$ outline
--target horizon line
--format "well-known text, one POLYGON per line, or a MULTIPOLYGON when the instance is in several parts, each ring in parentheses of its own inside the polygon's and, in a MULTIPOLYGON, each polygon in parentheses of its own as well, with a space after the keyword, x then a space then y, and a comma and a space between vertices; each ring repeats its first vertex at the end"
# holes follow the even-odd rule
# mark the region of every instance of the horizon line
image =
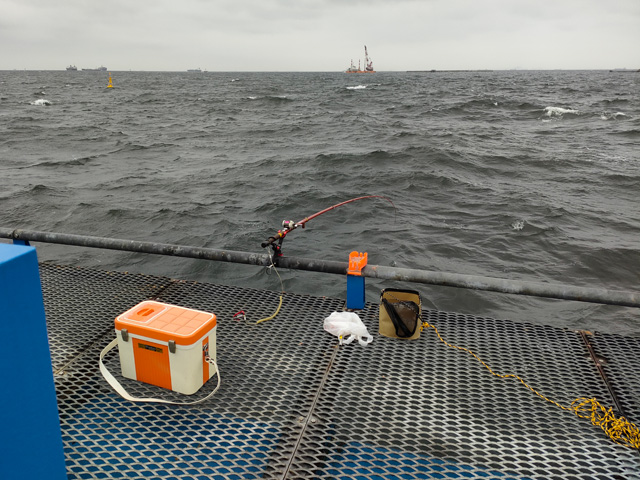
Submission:
MULTIPOLYGON (((479 72, 532 71, 597 71, 620 72, 640 72, 640 69, 630 68, 503 68, 505 69, 495 68, 491 69, 485 68, 479 68, 477 69, 430 69, 408 70, 377 70, 372 73, 422 73, 455 72, 479 72)), ((345 70, 205 70, 198 71, 182 70, 153 70, 113 69, 108 69, 104 71, 86 70, 79 69, 76 71, 69 71, 75 73, 80 73, 84 71, 88 73, 127 72, 172 73, 189 73, 193 74, 204 73, 346 73, 345 70)), ((64 72, 68 70, 64 69, 36 69, 26 68, 20 69, 16 68, 8 69, 4 69, 0 68, 0 71, 9 72, 64 72)))

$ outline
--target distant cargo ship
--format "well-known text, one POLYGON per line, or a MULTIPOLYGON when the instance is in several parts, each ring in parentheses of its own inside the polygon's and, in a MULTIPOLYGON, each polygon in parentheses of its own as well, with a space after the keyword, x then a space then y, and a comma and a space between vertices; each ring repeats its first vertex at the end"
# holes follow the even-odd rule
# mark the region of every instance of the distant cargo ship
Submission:
POLYGON ((107 67, 102 66, 98 68, 84 68, 81 70, 86 71, 107 71, 107 67))
POLYGON ((364 62, 365 64, 365 68, 363 71, 360 67, 360 60, 358 63, 358 67, 355 66, 353 60, 351 60, 351 64, 349 68, 344 73, 376 73, 373 67, 372 62, 368 55, 367 48, 365 44, 365 58, 364 62))
POLYGON ((70 65, 65 69, 68 71, 77 71, 77 67, 74 65, 70 65))
POLYGON ((201 73, 202 70, 199 68, 195 68, 197 69, 188 69, 187 72, 197 73, 201 73))

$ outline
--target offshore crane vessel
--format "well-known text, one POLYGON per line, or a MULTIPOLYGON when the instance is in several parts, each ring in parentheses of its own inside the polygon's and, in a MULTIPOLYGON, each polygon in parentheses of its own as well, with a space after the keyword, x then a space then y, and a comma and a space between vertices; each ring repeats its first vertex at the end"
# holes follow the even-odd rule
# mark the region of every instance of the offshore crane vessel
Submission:
POLYGON ((364 47, 365 51, 365 68, 363 71, 360 66, 360 60, 357 68, 354 63, 351 59, 351 64, 349 68, 344 73, 376 73, 373 67, 372 62, 368 55, 366 44, 364 47))

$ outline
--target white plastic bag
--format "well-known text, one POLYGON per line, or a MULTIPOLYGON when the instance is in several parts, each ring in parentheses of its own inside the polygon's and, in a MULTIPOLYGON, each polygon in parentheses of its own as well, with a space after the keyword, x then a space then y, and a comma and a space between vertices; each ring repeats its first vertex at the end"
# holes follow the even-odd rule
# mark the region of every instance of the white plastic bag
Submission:
POLYGON ((349 344, 356 338, 361 345, 365 346, 370 343, 374 339, 369 334, 366 327, 358 315, 352 312, 346 312, 334 312, 328 317, 324 319, 324 329, 331 334, 338 336, 341 344, 349 344))

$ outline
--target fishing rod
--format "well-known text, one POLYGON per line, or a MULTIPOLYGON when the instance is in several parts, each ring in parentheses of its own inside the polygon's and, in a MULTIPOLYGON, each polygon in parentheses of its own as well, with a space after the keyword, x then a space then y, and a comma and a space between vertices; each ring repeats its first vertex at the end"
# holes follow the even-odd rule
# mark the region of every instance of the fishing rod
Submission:
POLYGON ((287 234, 299 227, 305 228, 307 222, 321 215, 346 204, 365 199, 379 198, 388 201, 395 208, 395 206, 391 200, 387 197, 379 195, 368 195, 354 198, 341 202, 319 211, 297 222, 290 220, 284 220, 282 223, 282 230, 279 230, 275 235, 271 236, 260 245, 264 248, 270 246, 273 248, 273 257, 282 257, 282 252, 281 247, 284 239, 287 234))
MULTIPOLYGON (((271 266, 275 267, 277 259, 283 256, 282 251, 282 243, 286 235, 295 229, 299 227, 305 228, 307 222, 327 212, 346 204, 365 199, 380 198, 389 202, 396 209, 393 203, 388 197, 377 195, 368 195, 350 199, 336 204, 315 213, 297 222, 290 220, 284 220, 282 223, 282 230, 279 230, 275 235, 271 236, 264 242, 260 245, 264 248, 271 246, 273 250, 271 261, 271 266)), ((277 316, 282 306, 284 295, 284 287, 280 276, 275 268, 274 268, 280 280, 282 291, 279 298, 279 304, 274 314, 268 317, 259 320, 255 323, 258 324, 272 319, 277 316)), ((242 313, 246 320, 246 315, 242 313)))

